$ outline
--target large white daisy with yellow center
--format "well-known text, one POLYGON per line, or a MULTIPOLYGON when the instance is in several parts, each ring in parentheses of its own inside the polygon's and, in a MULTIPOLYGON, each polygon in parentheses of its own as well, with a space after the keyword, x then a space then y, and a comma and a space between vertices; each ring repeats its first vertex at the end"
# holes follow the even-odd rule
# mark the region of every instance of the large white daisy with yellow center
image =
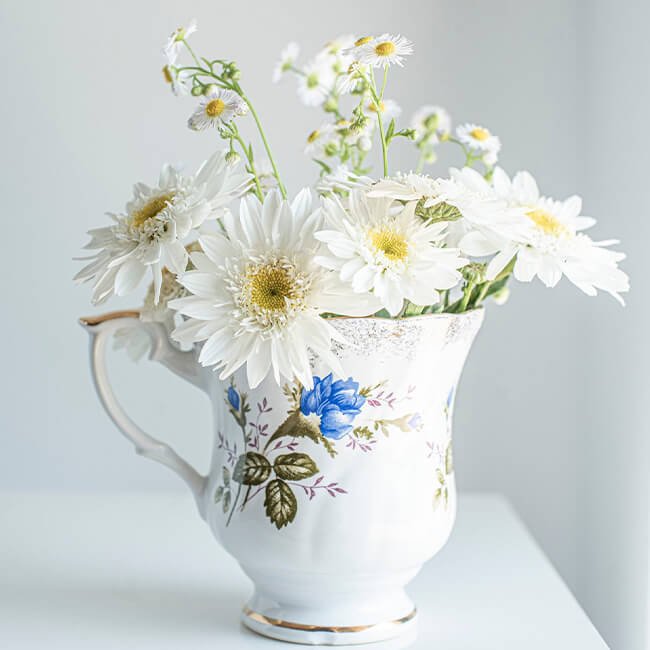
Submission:
POLYGON ((320 315, 325 312, 364 317, 373 312, 373 300, 362 300, 338 280, 337 275, 320 267, 314 260, 320 245, 313 235, 322 222, 320 208, 310 190, 303 190, 291 204, 281 199, 279 192, 274 190, 265 197, 263 205, 253 196, 242 200, 238 217, 228 214, 223 218, 224 234, 202 235, 200 242, 204 252, 191 254, 196 270, 185 273, 178 281, 193 295, 170 302, 170 306, 189 319, 174 331, 175 340, 185 343, 205 341, 198 356, 201 364, 221 369, 221 377, 226 378, 245 363, 249 385, 254 389, 271 370, 277 382, 297 380, 309 388, 313 384, 309 358, 310 351, 319 357, 335 372, 342 375, 340 364, 331 351, 332 338, 340 338, 335 329, 320 315))
POLYGON ((184 242, 193 229, 197 228, 207 219, 219 216, 219 211, 233 199, 246 191, 251 184, 251 175, 237 171, 226 163, 224 152, 218 152, 205 162, 194 176, 185 176, 169 164, 163 167, 157 186, 150 187, 142 183, 135 184, 133 199, 126 205, 125 213, 111 214, 114 225, 88 231, 92 239, 84 248, 98 251, 87 259, 93 260, 74 277, 79 282, 94 281, 93 303, 102 303, 112 295, 125 295, 131 293, 140 283, 149 268, 153 276, 154 302, 158 302, 161 289, 163 269, 167 267, 175 273, 185 272, 188 256, 184 242))
POLYGON ((596 242, 581 231, 594 225, 595 219, 581 215, 582 202, 579 196, 573 196, 563 202, 541 197, 535 179, 527 172, 519 172, 511 180, 503 170, 496 168, 493 178, 494 189, 497 195, 523 210, 522 220, 526 226, 522 234, 513 244, 512 248, 496 256, 489 275, 494 276, 516 255, 514 270, 515 278, 521 281, 530 281, 536 276, 548 287, 554 287, 563 275, 588 295, 596 295, 598 289, 605 291, 622 303, 621 293, 629 290, 629 278, 618 266, 618 262, 624 259, 625 254, 605 249, 605 247, 619 242, 613 240, 596 242))
POLYGON ((354 47, 347 51, 353 58, 361 63, 374 67, 386 67, 395 64, 403 67, 404 58, 413 53, 413 43, 401 35, 382 34, 381 36, 375 37, 365 37, 357 40, 354 47))
POLYGON ((216 88, 207 93, 201 101, 198 107, 190 117, 188 121, 189 128, 196 130, 203 130, 210 127, 218 127, 233 120, 235 117, 245 115, 248 111, 248 105, 235 93, 229 90, 216 88))
POLYGON ((417 305, 431 305, 438 301, 437 290, 450 289, 462 279, 458 270, 469 261, 461 257, 458 249, 443 248, 438 245, 444 237, 445 223, 427 224, 414 214, 416 205, 415 200, 403 206, 395 204, 392 198, 372 198, 363 190, 354 190, 345 204, 336 198, 323 199, 326 218, 326 228, 315 235, 328 246, 329 254, 318 257, 318 262, 325 267, 338 272, 342 282, 349 284, 356 294, 374 296, 393 317, 401 312, 405 299, 417 305))

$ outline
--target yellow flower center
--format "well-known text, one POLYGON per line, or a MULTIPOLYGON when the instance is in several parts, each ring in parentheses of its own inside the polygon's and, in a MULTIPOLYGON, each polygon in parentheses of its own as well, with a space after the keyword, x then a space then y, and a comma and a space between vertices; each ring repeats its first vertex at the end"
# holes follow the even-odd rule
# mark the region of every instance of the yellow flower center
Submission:
POLYGON ((490 132, 486 129, 482 127, 476 127, 470 131, 470 135, 477 140, 482 141, 487 140, 490 136, 490 132))
POLYGON ((355 41, 354 45, 357 47, 361 46, 371 41, 373 37, 369 36, 364 36, 366 37, 362 37, 355 41))
POLYGON ((286 309, 286 300, 292 298, 294 293, 293 283, 288 270, 282 266, 266 265, 251 270, 248 274, 248 280, 250 284, 250 300, 258 307, 265 310, 280 311, 286 309))
POLYGON ((164 66, 162 69, 163 76, 165 81, 168 83, 172 83, 173 79, 169 66, 164 66))
POLYGON ((307 88, 311 89, 316 88, 319 84, 319 82, 318 77, 316 73, 312 73, 307 76, 306 81, 307 88))
POLYGON ((371 242, 373 246, 377 251, 381 251, 390 261, 402 261, 407 257, 408 251, 408 244, 403 235, 388 228, 384 228, 371 230, 370 235, 371 242))
POLYGON ((384 113, 386 108, 385 104, 382 100, 381 102, 380 100, 379 107, 373 102, 372 101, 369 105, 368 103, 368 109, 369 111, 377 113, 379 108, 379 113, 384 113))
POLYGON ((307 142, 310 144, 314 142, 320 137, 320 133, 318 130, 314 130, 309 134, 307 138, 307 142))
POLYGON ((131 220, 131 225, 135 228, 141 229, 146 222, 155 217, 161 212, 174 197, 174 193, 168 193, 151 199, 141 208, 133 213, 131 220))
POLYGON ((374 50, 376 54, 381 57, 386 57, 392 55, 396 51, 396 47, 394 43, 390 41, 386 41, 380 43, 375 46, 374 50))
POLYGON ((219 98, 210 100, 206 105, 205 108, 206 115, 211 118, 215 118, 220 116, 224 111, 226 107, 225 102, 219 98))
POLYGON ((557 218, 545 210, 536 208, 527 212, 526 214, 544 233, 558 237, 568 234, 568 230, 557 218))

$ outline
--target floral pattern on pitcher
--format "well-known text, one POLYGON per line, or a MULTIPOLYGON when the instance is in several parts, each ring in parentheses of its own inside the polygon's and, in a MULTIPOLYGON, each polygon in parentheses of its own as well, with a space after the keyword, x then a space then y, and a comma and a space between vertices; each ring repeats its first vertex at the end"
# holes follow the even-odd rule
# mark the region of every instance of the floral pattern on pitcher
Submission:
POLYGON ((328 481, 310 454, 303 450, 306 441, 322 446, 333 460, 339 452, 335 444, 345 442, 345 449, 369 452, 377 442, 376 435, 380 433, 388 437, 393 430, 403 432, 422 430, 422 418, 418 412, 407 412, 395 417, 375 417, 362 412, 382 407, 391 410, 410 397, 415 387, 410 387, 403 399, 385 389, 385 382, 363 388, 351 377, 345 380, 334 380, 332 373, 323 377, 313 376, 313 388, 307 390, 297 381, 282 388, 289 405, 287 418, 271 433, 265 418, 273 410, 265 396, 256 406, 257 414, 252 416, 248 395, 238 389, 233 379, 225 392, 225 403, 230 414, 240 429, 242 436, 241 447, 222 433, 218 432, 218 448, 223 450, 225 463, 222 468, 222 482, 215 490, 214 501, 221 504, 228 526, 237 510, 241 512, 263 492, 264 496, 263 506, 270 521, 279 529, 293 522, 298 514, 297 490, 310 501, 323 492, 332 497, 347 494, 347 490, 335 482, 328 481))

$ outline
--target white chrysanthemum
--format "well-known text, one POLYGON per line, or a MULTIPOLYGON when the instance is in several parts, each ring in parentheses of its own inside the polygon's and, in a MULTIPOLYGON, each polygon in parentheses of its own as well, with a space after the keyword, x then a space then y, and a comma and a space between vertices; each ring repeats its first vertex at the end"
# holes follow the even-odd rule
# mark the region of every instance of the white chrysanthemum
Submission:
POLYGON ((318 262, 326 268, 338 271, 342 281, 348 283, 358 295, 373 294, 393 317, 401 312, 405 298, 418 305, 430 305, 437 301, 437 291, 454 287, 463 277, 457 270, 469 262, 460 256, 458 249, 442 248, 437 245, 444 238, 445 222, 429 225, 414 214, 416 203, 411 202, 396 212, 390 209, 393 200, 389 198, 371 198, 362 190, 352 191, 346 206, 336 198, 324 198, 327 229, 317 233, 316 237, 328 245, 329 255, 318 256, 318 262))
POLYGON ((181 342, 204 342, 199 357, 201 364, 221 369, 221 378, 226 378, 245 363, 249 385, 254 389, 272 369, 276 382, 298 378, 307 388, 313 386, 308 351, 317 355, 338 374, 342 372, 338 361, 331 351, 332 338, 339 338, 336 330, 319 314, 326 312, 362 316, 372 313, 371 300, 364 303, 340 282, 336 275, 317 265, 314 259, 320 245, 313 236, 321 221, 320 210, 310 190, 303 190, 291 204, 282 200, 278 191, 269 192, 262 205, 254 196, 242 200, 238 217, 228 214, 223 220, 225 234, 203 235, 199 240, 205 253, 192 253, 192 260, 197 269, 183 275, 179 280, 192 295, 172 302, 170 306, 190 318, 175 330, 174 337, 181 342))
POLYGON ((188 121, 189 128, 196 130, 203 130, 210 127, 218 127, 222 124, 232 121, 235 117, 245 115, 248 111, 248 106, 235 92, 223 89, 215 89, 206 94, 201 101, 198 107, 190 117, 188 121))
POLYGON ((606 246, 619 243, 615 240, 595 242, 581 231, 594 225, 595 219, 581 215, 582 202, 579 196, 573 196, 563 202, 541 197, 535 179, 527 172, 518 172, 512 180, 498 167, 494 172, 493 181, 496 193, 511 204, 524 210, 525 231, 510 251, 505 251, 496 257, 489 275, 493 277, 516 255, 514 270, 515 278, 521 281, 530 281, 536 276, 548 287, 556 286, 563 274, 575 285, 589 295, 596 295, 599 288, 623 303, 619 293, 629 291, 629 278, 618 266, 618 262, 626 257, 623 253, 606 250, 606 246))
POLYGON ((493 160, 492 164, 496 163, 496 157, 501 148, 500 139, 496 136, 492 135, 488 129, 484 127, 474 124, 468 123, 457 126, 456 133, 458 140, 472 150, 484 152, 484 155, 488 153, 488 159, 493 160))
MULTIPOLYGON (((402 111, 401 107, 395 101, 390 99, 380 101, 379 110, 383 119, 387 122, 394 118, 398 117, 402 111)), ((369 113, 374 114, 378 113, 376 104, 372 101, 367 104, 367 109, 369 113)))
POLYGON ((307 138, 304 153, 313 159, 317 159, 321 160, 324 158, 336 155, 338 151, 338 145, 339 135, 335 126, 331 124, 323 124, 317 129, 311 132, 307 138))
POLYGON ((134 186, 134 197, 127 205, 124 213, 110 215, 115 223, 111 226, 88 231, 92 239, 84 248, 98 251, 87 259, 93 260, 74 277, 77 282, 94 281, 93 302, 99 304, 113 295, 125 295, 135 290, 149 268, 153 275, 155 303, 159 300, 162 281, 162 269, 166 266, 176 274, 185 271, 188 256, 183 243, 184 239, 207 219, 218 216, 218 210, 247 190, 251 182, 251 175, 237 172, 225 162, 225 152, 218 152, 205 162, 194 176, 184 176, 169 164, 163 167, 157 187, 150 187, 140 182, 134 186))
POLYGON ((451 131, 451 118, 447 111, 442 107, 431 105, 425 105, 418 109, 413 115, 411 119, 411 128, 415 131, 417 140, 424 139, 432 144, 438 143, 439 139, 448 137, 451 131))
POLYGON ((520 223, 521 210, 507 206, 506 201, 498 198, 489 183, 476 170, 465 168, 461 170, 451 169, 452 178, 434 178, 414 173, 400 174, 393 178, 382 179, 370 189, 369 196, 391 198, 405 203, 416 202, 415 214, 425 220, 432 217, 449 219, 445 239, 446 244, 453 248, 459 248, 464 254, 481 257, 495 254, 511 244, 513 234, 520 223))
POLYGON ((403 66, 404 57, 413 54, 413 43, 401 35, 384 34, 380 36, 366 41, 367 37, 358 41, 360 44, 350 50, 350 55, 356 60, 362 63, 375 67, 385 67, 394 64, 403 66))
POLYGON ((302 68, 302 73, 298 79, 298 93, 299 97, 304 104, 308 106, 318 106, 324 103, 334 86, 336 77, 331 65, 327 58, 319 57, 302 68))
POLYGON ((294 65, 299 55, 300 49, 298 44, 294 42, 290 42, 282 51, 279 59, 274 69, 272 80, 275 83, 279 82, 286 72, 290 70, 294 65))
POLYGON ((164 48, 163 52, 167 60, 168 65, 172 66, 176 63, 185 39, 189 36, 197 31, 197 23, 194 19, 185 27, 180 27, 175 30, 170 35, 164 48))
POLYGON ((321 194, 349 192, 354 189, 365 188, 369 187, 372 183, 372 179, 366 176, 355 174, 345 163, 337 166, 333 172, 323 175, 319 180, 316 186, 316 190, 321 194))

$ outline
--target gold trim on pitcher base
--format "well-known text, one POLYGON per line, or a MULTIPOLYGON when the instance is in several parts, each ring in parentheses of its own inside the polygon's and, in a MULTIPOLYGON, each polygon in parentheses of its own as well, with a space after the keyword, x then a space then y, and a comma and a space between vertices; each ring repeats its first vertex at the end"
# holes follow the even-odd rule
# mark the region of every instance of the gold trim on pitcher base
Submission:
POLYGON ((365 625, 347 626, 328 626, 310 625, 287 621, 266 616, 253 610, 248 607, 243 607, 243 615, 259 624, 305 632, 336 633, 354 633, 363 632, 375 628, 387 626, 398 626, 406 623, 410 621, 416 616, 417 608, 415 608, 408 614, 403 617, 394 620, 365 625))

